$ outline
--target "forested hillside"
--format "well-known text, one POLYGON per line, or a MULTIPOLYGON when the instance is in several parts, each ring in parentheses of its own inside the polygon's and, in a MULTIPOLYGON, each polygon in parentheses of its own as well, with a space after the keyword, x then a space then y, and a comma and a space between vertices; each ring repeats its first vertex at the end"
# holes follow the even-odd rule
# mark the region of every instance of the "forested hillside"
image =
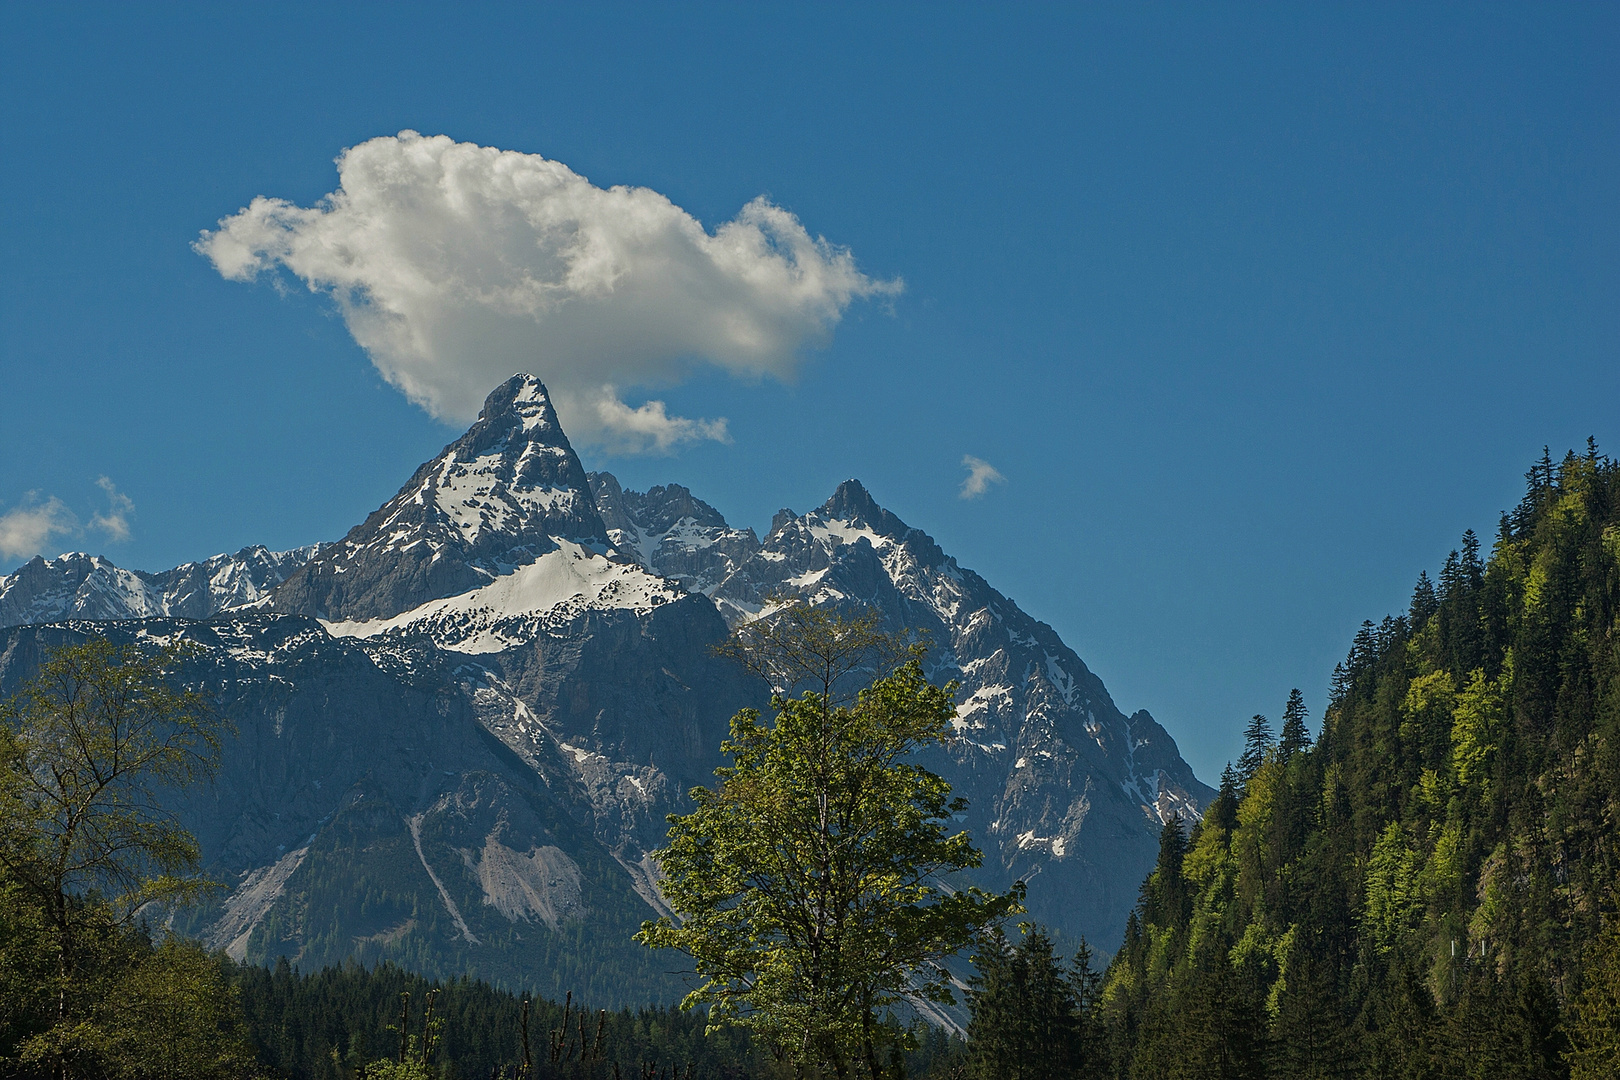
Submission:
POLYGON ((1336 676, 1318 742, 1312 747, 1298 694, 1288 704, 1280 740, 1256 717, 1243 760, 1224 777, 1220 798, 1189 832, 1167 825, 1158 861, 1108 974, 1101 1004, 1113 1037, 1112 1069, 1120 1076, 1517 1076, 1615 1076, 1616 884, 1620 853, 1620 467, 1589 444, 1586 454, 1533 466, 1521 505, 1503 517, 1488 560, 1472 531, 1444 563, 1437 584, 1420 575, 1407 613, 1364 625, 1336 676))

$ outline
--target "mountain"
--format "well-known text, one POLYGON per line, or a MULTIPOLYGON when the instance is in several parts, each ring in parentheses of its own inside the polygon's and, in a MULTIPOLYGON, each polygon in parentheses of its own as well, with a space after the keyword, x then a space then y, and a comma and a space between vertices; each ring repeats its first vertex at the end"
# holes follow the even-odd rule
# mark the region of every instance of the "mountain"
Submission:
POLYGON ((122 620, 166 616, 200 619, 230 609, 261 602, 290 575, 316 555, 316 545, 277 553, 256 545, 156 574, 121 569, 102 557, 70 552, 50 561, 38 556, 0 581, 0 626, 73 619, 122 620))
POLYGON ((695 497, 682 485, 657 486, 644 493, 624 490, 612 473, 588 473, 592 494, 615 546, 649 570, 679 583, 683 589, 712 595, 716 586, 740 563, 759 549, 759 539, 752 529, 738 530, 731 528, 717 510, 695 497))
POLYGON ((711 651, 736 623, 769 614, 772 599, 791 592, 817 603, 875 603, 890 627, 918 630, 931 638, 930 676, 961 681, 958 736, 932 763, 972 802, 963 822, 988 852, 981 883, 998 888, 1027 879, 1031 912, 1060 931, 1111 946, 1171 814, 1195 817, 1209 798, 1151 715, 1121 713, 1100 681, 1059 638, 849 481, 815 512, 779 514, 763 541, 678 485, 628 492, 609 473, 586 474, 537 379, 518 375, 491 393, 477 422, 341 540, 284 560, 278 580, 237 604, 192 601, 201 570, 142 576, 97 560, 68 592, 78 607, 46 588, 40 559, 0 582, 9 628, 0 632, 0 693, 11 693, 49 646, 104 632, 120 639, 184 637, 200 645, 185 674, 238 726, 216 785, 185 797, 179 809, 229 893, 184 924, 234 955, 261 962, 285 955, 304 965, 388 958, 436 976, 465 973, 609 1003, 672 999, 682 985, 663 958, 628 943, 629 932, 662 906, 648 857, 692 786, 710 783, 731 714, 766 702, 768 688, 711 651), (174 583, 175 607, 92 598, 140 595, 157 579, 174 583))
POLYGON ((986 883, 1001 889, 1020 879, 1030 882, 1029 905, 1033 918, 1108 943, 1135 901, 1139 876, 1153 864, 1158 826, 1176 814, 1193 821, 1215 792, 1196 779, 1168 734, 1145 710, 1127 716, 1117 708, 1103 684, 1049 626, 1032 618, 973 571, 963 569, 928 536, 879 506, 858 480, 845 481, 822 507, 801 516, 782 510, 762 543, 729 528, 719 514, 678 487, 627 493, 606 473, 592 475, 592 484, 643 564, 711 597, 732 625, 767 613, 786 596, 817 604, 870 604, 882 611, 888 629, 920 632, 934 645, 927 662, 930 679, 960 683, 957 738, 936 765, 971 803, 964 822, 987 852, 986 883))

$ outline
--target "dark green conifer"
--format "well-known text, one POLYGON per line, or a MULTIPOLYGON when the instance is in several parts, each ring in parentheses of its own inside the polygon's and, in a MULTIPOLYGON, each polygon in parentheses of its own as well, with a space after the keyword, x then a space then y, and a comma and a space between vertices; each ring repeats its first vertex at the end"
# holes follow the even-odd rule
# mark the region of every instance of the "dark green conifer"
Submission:
POLYGON ((1409 621, 1414 630, 1423 628, 1438 608, 1438 602, 1433 584, 1425 571, 1420 571, 1420 576, 1414 589, 1409 608, 1409 621))
POLYGON ((1065 1080, 1077 1076, 1083 1037, 1081 1006, 1074 980, 1064 971, 1048 936, 1039 927, 1031 927, 1015 947, 998 930, 992 933, 975 959, 978 974, 970 985, 969 1057, 974 1076, 983 1080, 1065 1080))
POLYGON ((1254 714, 1245 731, 1245 748, 1238 762, 1238 777, 1245 786, 1254 776, 1274 748, 1274 740, 1268 718, 1260 714, 1254 714))
POLYGON ((1286 760, 1296 753, 1310 748, 1311 740, 1306 722, 1308 714, 1301 691, 1296 687, 1290 693, 1284 712, 1284 718, 1279 745, 1279 752, 1282 759, 1286 760))
POLYGON ((1218 795, 1205 813, 1205 820, 1219 826, 1229 837, 1237 822, 1237 808, 1241 793, 1239 781, 1231 763, 1228 762, 1222 773, 1218 795))

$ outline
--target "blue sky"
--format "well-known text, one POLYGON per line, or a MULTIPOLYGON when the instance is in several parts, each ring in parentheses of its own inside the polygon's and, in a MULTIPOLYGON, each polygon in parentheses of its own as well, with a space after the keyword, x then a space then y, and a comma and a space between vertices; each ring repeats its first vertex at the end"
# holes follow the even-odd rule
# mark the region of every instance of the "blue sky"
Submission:
MULTIPOLYGON (((672 417, 725 418, 730 443, 698 438, 649 455, 585 445, 581 456, 637 488, 674 480, 761 532, 779 507, 808 510, 848 476, 1064 635, 1126 708, 1152 709, 1207 780, 1236 752, 1249 713, 1276 714, 1295 685, 1319 717, 1330 672, 1362 619, 1402 608, 1419 569, 1435 569, 1469 526, 1489 537, 1542 445, 1620 447, 1619 14, 1609 5, 996 7, 485 5, 10 5, 0 8, 0 122, 9 152, 0 201, 0 515, 61 505, 46 553, 83 548, 147 570, 258 542, 278 548, 340 537, 458 432, 385 382, 333 303, 284 269, 247 283, 225 280, 191 243, 261 194, 309 208, 337 187, 341 151, 407 129, 559 161, 594 185, 652 188, 712 232, 761 195, 849 254, 869 282, 904 281, 899 295, 857 297, 787 334, 770 360, 724 368, 705 361, 609 372, 629 406, 659 399, 672 417), (1005 477, 971 501, 958 497, 970 455, 1005 477)), ((576 373, 593 364, 590 333, 571 345, 576 373)))

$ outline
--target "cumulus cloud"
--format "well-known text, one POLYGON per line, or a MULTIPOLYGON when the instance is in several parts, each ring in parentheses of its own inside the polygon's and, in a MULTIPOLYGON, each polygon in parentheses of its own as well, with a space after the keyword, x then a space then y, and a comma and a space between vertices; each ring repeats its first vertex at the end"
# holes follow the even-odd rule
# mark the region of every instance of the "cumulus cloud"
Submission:
POLYGON ((959 499, 974 499, 983 496, 991 486, 1005 482, 1005 477, 995 468, 986 461, 971 455, 965 455, 961 463, 969 472, 962 482, 959 491, 959 499))
POLYGON ((30 492, 20 505, 0 515, 0 556, 11 558, 30 556, 41 553, 53 536, 76 533, 78 527, 77 519, 59 499, 53 496, 43 501, 38 500, 37 493, 30 492))
POLYGON ((670 416, 661 400, 630 407, 614 388, 669 386, 698 363, 713 364, 742 377, 789 376, 803 347, 823 341, 855 299, 899 293, 901 282, 874 280, 858 270, 851 252, 810 234, 793 214, 760 197, 712 232, 662 194, 642 187, 597 187, 562 164, 539 156, 406 132, 352 146, 337 159, 340 187, 310 208, 262 195, 193 245, 227 279, 247 281, 278 267, 333 298, 351 333, 386 379, 434 415, 457 423, 472 419, 488 390, 515 371, 531 371, 548 384, 570 435, 617 449, 663 451, 692 439, 725 439, 725 422, 670 416))
POLYGON ((96 484, 107 494, 109 505, 107 512, 95 514, 90 520, 89 527, 104 533, 110 542, 123 542, 130 538, 130 519, 134 511, 134 503, 128 496, 119 492, 113 482, 107 476, 100 476, 96 484))

